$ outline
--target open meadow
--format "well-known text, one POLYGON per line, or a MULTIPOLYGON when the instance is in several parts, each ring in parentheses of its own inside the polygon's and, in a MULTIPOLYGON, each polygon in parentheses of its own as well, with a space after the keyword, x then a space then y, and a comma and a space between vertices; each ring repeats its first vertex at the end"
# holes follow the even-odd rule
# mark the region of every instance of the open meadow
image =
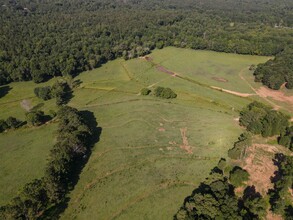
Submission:
MULTIPOLYGON (((253 100, 274 103, 287 113, 291 103, 282 105, 275 99, 260 96, 256 93, 261 85, 254 82, 249 66, 267 61, 270 57, 251 56, 192 50, 168 47, 161 50, 156 50, 147 57, 126 61, 119 59, 110 62, 95 70, 84 72, 75 78, 81 81, 79 87, 75 88, 69 105, 80 110, 87 110, 93 112, 102 131, 99 142, 93 147, 91 157, 81 173, 79 181, 69 196, 68 206, 60 219, 172 219, 185 198, 203 180, 222 157, 227 157, 227 152, 244 129, 239 126, 237 120, 240 110, 253 100), (140 95, 140 89, 145 88, 153 89, 157 86, 169 87, 177 93, 177 98, 170 100, 158 98, 152 95, 144 96, 140 95)), ((53 146, 55 125, 49 124, 36 129, 26 128, 1 134, 0 139, 1 147, 0 166, 5 168, 5 173, 1 174, 0 186, 4 186, 13 179, 12 175, 18 175, 16 171, 27 173, 21 169, 32 170, 38 164, 34 172, 29 174, 39 178, 49 147, 53 146), (15 155, 23 162, 10 164, 15 155), (23 146, 29 146, 31 150, 27 151, 23 146), (35 156, 44 162, 36 162, 35 156), (40 139, 32 139, 32 137, 40 137, 40 139)), ((53 101, 41 101, 34 96, 33 91, 35 84, 28 82, 10 84, 10 89, 6 95, 0 99, 1 110, 0 111, 1 119, 12 116, 24 119, 24 112, 19 103, 24 99, 28 99, 32 105, 43 103, 41 107, 45 112, 56 108, 53 101), (12 110, 7 112, 3 108, 12 110)), ((28 180, 21 178, 12 188, 16 191, 28 180)), ((0 196, 5 195, 7 189, 0 187, 0 196)), ((54 79, 46 83, 51 84, 54 79)), ((9 200, 5 198, 2 202, 9 200)))

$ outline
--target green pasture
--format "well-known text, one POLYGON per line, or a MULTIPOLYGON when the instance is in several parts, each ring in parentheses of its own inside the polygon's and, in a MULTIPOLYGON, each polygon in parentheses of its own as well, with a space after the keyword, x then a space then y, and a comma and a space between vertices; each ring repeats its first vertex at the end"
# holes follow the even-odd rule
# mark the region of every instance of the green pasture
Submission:
MULTIPOLYGON (((79 87, 75 89, 69 105, 81 110, 87 110, 93 112, 101 130, 100 141, 93 147, 91 157, 81 173, 79 181, 70 195, 68 206, 60 219, 171 219, 183 202, 184 198, 205 178, 221 157, 227 157, 227 151, 243 130, 238 124, 237 119, 240 110, 254 99, 263 100, 257 96, 241 97, 216 90, 209 87, 215 86, 243 93, 254 93, 248 83, 239 77, 243 75, 250 82, 252 73, 247 69, 249 65, 267 61, 268 57, 247 56, 203 51, 196 51, 169 47, 162 50, 156 50, 150 55, 152 62, 140 58, 127 61, 119 59, 110 62, 97 69, 84 72, 75 79, 80 81, 79 87), (169 87, 177 93, 177 99, 165 100, 152 96, 140 96, 140 90, 145 87, 153 89, 157 86, 169 87), (176 77, 158 70, 159 64, 181 76, 176 77), (223 78, 226 82, 217 81, 214 77, 223 78)), ((8 184, 15 178, 19 178, 13 189, 18 188, 31 178, 42 175, 43 166, 35 166, 41 159, 45 165, 45 159, 54 140, 55 125, 47 125, 36 129, 27 128, 0 134, 0 150, 6 153, 0 156, 7 159, 0 161, 7 174, 1 176, 0 186, 8 184), (14 163, 8 158, 14 158, 15 154, 20 156, 23 163, 14 163), (19 170, 27 179, 18 177, 19 170), (7 145, 12 147, 5 151, 7 145), (30 151, 23 146, 29 146, 30 151), (35 167, 34 173, 31 168, 35 167)), ((33 105, 43 103, 41 108, 45 111, 56 108, 53 100, 45 102, 34 97, 33 90, 37 85, 30 82, 10 84, 11 90, 0 99, 0 118, 11 116, 23 119, 26 111, 19 104, 24 99, 30 100, 33 105)), ((1 194, 11 197, 12 192, 2 188, 1 194)), ((45 85, 53 83, 55 79, 43 84, 45 85)))
POLYGON ((13 197, 17 196, 17 192, 22 189, 25 183, 27 183, 36 178, 42 177, 44 173, 44 169, 50 150, 54 143, 54 138, 56 130, 56 124, 49 124, 34 128, 22 128, 4 133, 0 134, 0 206, 5 204, 10 201, 13 197))

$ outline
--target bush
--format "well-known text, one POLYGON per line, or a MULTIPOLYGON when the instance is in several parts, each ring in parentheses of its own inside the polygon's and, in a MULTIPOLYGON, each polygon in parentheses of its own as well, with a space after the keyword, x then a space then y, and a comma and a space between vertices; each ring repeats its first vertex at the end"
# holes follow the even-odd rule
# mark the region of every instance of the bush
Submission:
POLYGON ((147 88, 143 88, 142 90, 141 88, 141 95, 144 95, 145 96, 150 94, 151 90, 147 88))
POLYGON ((44 120, 44 112, 40 111, 32 111, 27 113, 26 114, 26 119, 28 123, 34 126, 38 126, 42 124, 43 124, 44 120))
POLYGON ((7 128, 8 130, 8 125, 7 124, 4 120, 0 120, 0 133, 6 130, 7 128))
POLYGON ((164 98, 167 99, 176 98, 177 96, 177 95, 174 91, 169 88, 159 87, 157 87, 154 92, 155 96, 158 97, 164 98))
POLYGON ((8 128, 12 128, 15 129, 19 127, 20 127, 21 123, 21 121, 13 117, 9 117, 8 119, 7 117, 6 123, 8 127, 8 128))
POLYGON ((38 87, 34 89, 34 92, 36 96, 44 100, 48 100, 52 98, 53 98, 51 92, 51 87, 49 86, 45 86, 47 87, 38 87))
POLYGON ((230 171, 230 175, 229 179, 231 183, 232 184, 237 187, 241 186, 243 183, 243 182, 248 180, 249 176, 248 172, 247 171, 242 169, 241 167, 235 166, 231 172, 230 171))
POLYGON ((250 146, 252 142, 251 135, 250 133, 246 132, 242 134, 241 134, 239 138, 238 137, 238 141, 234 143, 234 147, 228 151, 228 156, 232 159, 240 159, 244 152, 245 152, 246 148, 250 146))

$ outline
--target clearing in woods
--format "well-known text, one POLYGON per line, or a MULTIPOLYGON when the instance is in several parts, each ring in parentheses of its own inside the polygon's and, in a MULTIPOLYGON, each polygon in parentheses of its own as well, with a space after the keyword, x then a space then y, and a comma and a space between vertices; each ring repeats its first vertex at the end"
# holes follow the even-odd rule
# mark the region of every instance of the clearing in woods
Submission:
MULTIPOLYGON (((68 207, 62 215, 60 219, 172 219, 185 197, 205 178, 221 157, 227 157, 227 151, 243 130, 234 120, 244 106, 254 100, 266 101, 256 95, 245 97, 225 92, 229 90, 243 94, 255 94, 251 87, 238 75, 242 70, 245 77, 256 89, 258 85, 249 78, 252 73, 248 71, 248 66, 266 61, 269 57, 249 56, 203 51, 198 51, 170 47, 160 50, 156 50, 145 59, 135 59, 127 61, 119 59, 110 62, 97 69, 80 74, 77 79, 82 81, 79 87, 74 90, 73 97, 69 104, 81 110, 88 110, 94 113, 98 123, 102 129, 100 140, 93 148, 91 157, 81 173, 78 183, 70 194, 70 199, 68 207), (159 99, 153 96, 138 96, 140 90, 145 87, 154 88, 157 86, 169 87, 177 93, 177 98, 172 100, 159 99)), ((35 86, 30 82, 10 84, 11 90, 0 101, 1 107, 12 109, 10 113, 0 110, 1 117, 12 115, 20 118, 24 118, 25 111, 20 104, 24 99, 33 106, 42 102, 34 97, 33 90, 35 86)), ((46 111, 54 107, 54 101, 43 101, 42 109, 46 111)), ((22 135, 19 141, 25 146, 31 143, 22 135)), ((54 140, 53 136, 54 132, 48 129, 46 137, 54 140)), ((12 134, 7 133, 0 136, 2 141, 12 134)), ((0 167, 6 166, 7 161, 0 160, 0 167)), ((15 163, 11 170, 17 170, 19 165, 15 163)), ((0 146, 0 150, 5 151, 7 144, 0 146)), ((43 160, 48 151, 46 147, 43 151, 43 160)), ((25 169, 32 170, 28 162, 25 169)), ((20 187, 15 185, 14 188, 16 192, 20 187)), ((2 183, 6 179, 1 177, 2 183)), ((46 85, 52 83, 51 79, 46 85)))

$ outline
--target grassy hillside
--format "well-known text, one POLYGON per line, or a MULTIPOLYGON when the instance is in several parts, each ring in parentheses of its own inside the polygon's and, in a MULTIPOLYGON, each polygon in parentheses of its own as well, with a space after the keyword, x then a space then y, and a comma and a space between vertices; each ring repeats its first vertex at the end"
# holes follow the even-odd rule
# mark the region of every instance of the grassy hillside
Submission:
MULTIPOLYGON (((268 57, 247 56, 203 51, 195 51, 170 47, 162 50, 155 50, 148 59, 142 58, 126 61, 119 59, 110 62, 97 69, 80 74, 76 79, 82 83, 74 90, 70 105, 79 109, 93 112, 102 130, 100 140, 93 149, 92 154, 81 175, 78 183, 70 195, 68 207, 60 218, 64 219, 170 219, 182 203, 183 199, 202 181, 221 158, 227 156, 227 151, 243 130, 238 124, 237 117, 241 108, 255 99, 268 102, 253 91, 260 86, 253 82, 248 66, 266 61, 268 57), (153 89, 157 86, 171 87, 177 94, 177 98, 172 100, 161 99, 153 96, 140 96, 140 90, 145 87, 153 89)), ((3 147, 5 154, 1 155, 1 167, 7 167, 3 176, 0 183, 4 186, 18 178, 12 189, 16 190, 30 178, 38 177, 41 175, 46 156, 54 140, 55 125, 51 124, 35 129, 25 128, 0 135, 0 142, 16 146, 8 150, 3 147), (22 163, 12 163, 12 149, 18 156, 22 163), (23 178, 18 174, 19 170, 28 177, 23 178)), ((39 104, 45 112, 56 108, 53 100, 44 102, 34 97, 33 90, 37 85, 30 82, 9 84, 10 88, 0 99, 0 118, 14 116, 24 120, 25 111, 19 103, 23 100, 29 100, 32 106, 39 104)), ((2 194, 7 193, 3 202, 9 200, 13 191, 7 192, 2 188, 2 194)), ((55 78, 45 84, 52 84, 55 78)))
POLYGON ((79 182, 70 196, 69 205, 61 219, 86 219, 90 218, 105 219, 170 219, 182 202, 186 194, 191 192, 217 163, 220 158, 226 156, 227 151, 242 131, 235 119, 238 115, 238 110, 255 98, 254 96, 245 98, 219 91, 208 87, 211 85, 243 92, 252 92, 247 84, 237 75, 251 64, 267 61, 267 57, 242 56, 220 53, 187 50, 171 48, 167 48, 163 50, 157 50, 150 55, 153 61, 149 62, 142 58, 128 61, 118 60, 112 61, 98 69, 81 74, 78 78, 82 81, 81 87, 74 92, 74 97, 70 104, 80 109, 87 109, 93 112, 102 128, 102 132, 99 143, 95 146, 91 157, 80 177, 79 182), (179 96, 175 99, 170 101, 148 96, 139 96, 140 89, 146 87, 153 88, 157 86, 171 87, 179 96), (184 77, 180 78, 165 72, 156 64, 160 64, 184 77), (228 83, 221 83, 213 79, 213 76, 224 77, 228 79, 228 83), (196 61, 200 57, 203 62, 196 61), (238 85, 234 86, 237 81, 238 85))

